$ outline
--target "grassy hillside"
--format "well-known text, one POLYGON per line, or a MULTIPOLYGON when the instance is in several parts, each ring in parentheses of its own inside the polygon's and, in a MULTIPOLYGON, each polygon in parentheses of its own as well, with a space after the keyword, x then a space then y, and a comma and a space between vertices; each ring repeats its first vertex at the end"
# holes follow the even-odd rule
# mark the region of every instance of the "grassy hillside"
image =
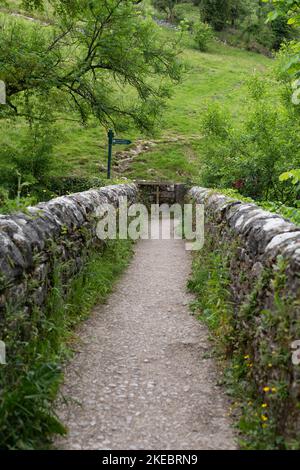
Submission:
MULTIPOLYGON (((262 70, 270 65, 271 60, 261 55, 229 47, 219 42, 213 42, 208 53, 201 53, 194 49, 192 41, 186 37, 182 57, 187 65, 188 69, 181 84, 175 87, 173 96, 169 103, 166 111, 157 110, 163 120, 163 126, 158 137, 164 143, 158 143, 153 150, 138 157, 124 176, 132 178, 153 178, 183 180, 196 178, 201 170, 201 150, 202 142, 200 128, 201 117, 204 109, 210 101, 216 101, 224 104, 233 111, 237 121, 242 119, 246 82, 250 75, 256 70, 262 70), (168 138, 180 138, 178 142, 167 143, 168 138)), ((58 174, 62 172, 74 175, 95 176, 106 163, 106 142, 104 130, 98 127, 96 123, 85 128, 73 123, 61 122, 62 138, 55 148, 56 168, 54 173, 58 174)), ((146 138, 135 131, 130 131, 125 134, 134 140, 146 138)), ((162 36, 175 33, 162 27, 162 36)))
MULTIPOLYGON (((242 119, 247 78, 256 70, 262 70, 269 66, 271 60, 261 55, 230 47, 218 41, 214 41, 206 54, 196 50, 190 35, 186 32, 182 46, 182 58, 187 66, 187 71, 181 84, 174 89, 174 94, 165 111, 157 110, 162 119, 159 133, 155 138, 161 141, 150 151, 137 157, 130 167, 121 175, 129 178, 168 179, 183 181, 196 179, 201 171, 201 151, 203 144, 200 129, 200 122, 203 111, 209 102, 216 101, 226 105, 234 114, 237 121, 242 119), (174 138, 179 140, 174 142, 174 138)), ((55 145, 53 175, 96 176, 105 177, 106 151, 106 131, 94 121, 85 126, 73 121, 74 116, 63 116, 59 122, 60 138, 55 145)), ((2 133, 1 140, 17 139, 24 132, 21 124, 17 128, 10 122, 2 123, 2 133)), ((139 139, 149 138, 133 130, 124 131, 124 137, 128 137, 135 141, 139 139)), ((161 26, 161 33, 163 40, 166 36, 177 34, 174 30, 161 26)), ((10 10, 27 14, 20 9, 19 1, 10 2, 10 10)), ((197 14, 193 9, 190 14, 197 14)))

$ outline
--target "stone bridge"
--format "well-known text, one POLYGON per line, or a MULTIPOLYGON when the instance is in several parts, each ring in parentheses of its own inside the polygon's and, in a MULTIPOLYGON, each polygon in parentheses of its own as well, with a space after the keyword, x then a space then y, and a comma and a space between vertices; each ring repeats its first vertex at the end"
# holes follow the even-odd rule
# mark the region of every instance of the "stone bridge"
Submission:
MULTIPOLYGON (((252 376, 258 395, 264 400, 264 390, 275 384, 272 388, 284 388, 283 408, 274 400, 274 414, 285 436, 295 436, 300 430, 299 412, 300 384, 299 368, 292 363, 291 343, 300 339, 299 285, 300 247, 300 228, 278 215, 263 210, 255 205, 232 199, 208 189, 196 187, 188 188, 181 184, 138 182, 134 184, 110 186, 62 197, 28 208, 26 212, 10 215, 0 216, 0 318, 3 332, 5 327, 7 305, 16 304, 23 307, 24 315, 31 316, 35 306, 43 307, 52 286, 53 271, 57 261, 67 261, 70 279, 83 266, 91 248, 97 245, 95 212, 105 203, 111 203, 118 207, 120 198, 126 196, 131 203, 140 200, 155 203, 191 202, 205 204, 206 236, 209 240, 209 249, 218 251, 230 260, 228 267, 231 279, 230 289, 235 310, 233 325, 234 331, 243 331, 243 341, 240 345, 245 355, 253 357, 252 376)), ((230 436, 227 445, 220 441, 220 448, 232 447, 230 436)))

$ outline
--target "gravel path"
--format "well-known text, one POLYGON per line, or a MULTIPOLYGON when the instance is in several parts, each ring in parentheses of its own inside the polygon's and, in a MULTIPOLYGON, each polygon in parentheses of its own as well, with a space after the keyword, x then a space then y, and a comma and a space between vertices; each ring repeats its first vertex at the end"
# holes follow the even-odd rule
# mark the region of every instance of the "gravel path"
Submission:
POLYGON ((132 263, 116 287, 107 304, 96 308, 88 321, 83 324, 79 330, 81 339, 76 355, 66 369, 63 393, 75 401, 59 404, 58 413, 69 430, 68 436, 57 440, 54 445, 60 449, 116 449, 178 450, 235 449, 235 442, 228 415, 228 404, 220 387, 216 385, 217 375, 213 360, 207 357, 211 346, 207 338, 207 330, 190 314, 188 305, 191 299, 186 290, 186 284, 191 268, 191 254, 185 251, 185 242, 178 240, 148 240, 138 242, 132 263))

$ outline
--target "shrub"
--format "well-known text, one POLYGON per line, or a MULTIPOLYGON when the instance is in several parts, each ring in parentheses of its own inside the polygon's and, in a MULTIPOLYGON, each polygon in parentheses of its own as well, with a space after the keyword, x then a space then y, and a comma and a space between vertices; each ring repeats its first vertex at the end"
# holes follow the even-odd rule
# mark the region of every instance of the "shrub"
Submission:
POLYGON ((213 30, 211 26, 209 24, 198 21, 194 26, 193 31, 193 35, 194 39, 197 49, 198 49, 203 52, 207 51, 209 42, 214 38, 213 30))
POLYGON ((244 121, 234 126, 227 114, 219 106, 214 104, 209 107, 202 119, 202 131, 206 137, 206 143, 204 147, 204 155, 201 184, 208 187, 231 188, 238 189, 242 194, 258 200, 277 201, 292 206, 299 197, 287 182, 284 184, 279 181, 279 176, 284 172, 300 167, 300 127, 297 108, 287 101, 285 96, 286 84, 279 84, 265 76, 261 79, 255 75, 248 83, 248 96, 245 101, 244 121))
POLYGON ((218 138, 223 139, 227 137, 229 130, 230 124, 230 120, 227 114, 224 109, 222 109, 219 105, 215 104, 209 104, 202 118, 201 126, 203 131, 205 135, 210 136, 214 136, 218 138))
POLYGON ((47 189, 52 195, 61 196, 68 194, 86 191, 92 188, 99 188, 106 185, 106 180, 96 177, 78 177, 68 176, 64 177, 58 176, 50 176, 47 180, 46 185, 47 189))
POLYGON ((0 185, 9 190, 10 197, 28 195, 28 187, 31 191, 36 186, 43 185, 47 179, 53 163, 52 153, 53 145, 57 137, 56 130, 47 125, 38 125, 27 128, 26 132, 20 134, 16 140, 4 141, 0 149, 0 185))

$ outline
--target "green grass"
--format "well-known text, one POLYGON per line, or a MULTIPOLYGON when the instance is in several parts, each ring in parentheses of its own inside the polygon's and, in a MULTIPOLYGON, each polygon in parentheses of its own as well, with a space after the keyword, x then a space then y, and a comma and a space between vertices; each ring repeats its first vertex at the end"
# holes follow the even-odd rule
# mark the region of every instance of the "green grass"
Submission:
POLYGON ((70 123, 61 121, 60 126, 60 130, 62 135, 59 143, 55 146, 54 157, 53 175, 66 174, 76 176, 99 176, 101 165, 105 165, 106 161, 106 147, 105 130, 96 123, 87 127, 83 127, 78 123, 70 123))
POLYGON ((165 143, 159 144, 149 153, 138 156, 126 173, 126 175, 132 178, 143 179, 168 180, 187 181, 195 171, 200 169, 196 150, 197 144, 177 142, 179 143, 165 143))
MULTIPOLYGON (((160 137, 165 138, 175 136, 189 138, 194 137, 199 143, 189 142, 185 144, 167 144, 159 145, 152 151, 143 155, 122 176, 134 178, 155 178, 177 180, 195 180, 201 172, 201 136, 200 123, 203 112, 207 104, 212 101, 216 101, 230 109, 237 122, 243 118, 244 99, 246 92, 246 81, 254 71, 263 71, 272 64, 272 60, 262 55, 227 46, 217 41, 212 42, 207 53, 201 53, 195 49, 192 38, 186 33, 183 42, 181 58, 186 64, 188 69, 181 84, 175 86, 173 96, 169 101, 166 111, 157 111, 163 122, 160 128, 160 137)), ((95 121, 84 127, 77 123, 60 120, 58 124, 61 132, 59 142, 55 145, 53 175, 96 176, 102 176, 106 173, 104 169, 106 162, 106 132, 95 121)), ((6 127, 5 136, 1 135, 1 139, 15 139, 17 131, 11 122, 6 127)), ((136 141, 147 137, 132 129, 122 135, 136 141)), ((162 40, 177 33, 166 28, 161 28, 162 40)), ((195 17, 197 9, 185 5, 185 12, 190 11, 191 16, 195 17)), ((71 118, 75 116, 65 116, 71 118)))
POLYGON ((4 4, 0 6, 0 11, 7 13, 21 15, 25 16, 30 17, 38 21, 47 22, 52 20, 53 16, 51 13, 52 9, 48 2, 44 2, 45 7, 43 11, 36 11, 36 10, 28 12, 24 7, 21 0, 7 0, 4 4))
POLYGON ((200 122, 204 107, 210 101, 216 101, 230 108, 233 112, 237 119, 239 119, 243 105, 246 92, 246 81, 255 69, 263 70, 268 63, 267 59, 257 54, 250 53, 237 49, 231 48, 215 42, 208 53, 202 53, 192 49, 185 50, 184 57, 190 69, 181 86, 177 87, 174 97, 170 102, 165 121, 169 130, 178 134, 191 135, 200 134, 200 122))
MULTIPOLYGON (((201 172, 202 155, 201 148, 204 144, 201 140, 201 119, 207 104, 213 101, 217 102, 231 110, 237 123, 242 119, 247 89, 247 81, 254 71, 263 71, 273 62, 264 56, 229 47, 217 42, 212 43, 208 53, 201 53, 194 49, 190 39, 185 38, 185 48, 182 55, 189 69, 184 78, 182 83, 175 88, 174 95, 168 104, 168 108, 163 116, 163 128, 161 132, 161 138, 174 137, 187 138, 187 144, 165 144, 157 146, 154 150, 141 156, 125 175, 142 178, 149 179, 149 175, 165 179, 181 180, 188 179, 193 180, 198 179, 201 172)), ((164 34, 172 34, 172 32, 164 32, 164 34)))
POLYGON ((200 10, 199 6, 195 6, 194 4, 190 3, 179 3, 175 8, 176 14, 178 18, 178 20, 187 20, 191 22, 199 21, 200 17, 200 10))

